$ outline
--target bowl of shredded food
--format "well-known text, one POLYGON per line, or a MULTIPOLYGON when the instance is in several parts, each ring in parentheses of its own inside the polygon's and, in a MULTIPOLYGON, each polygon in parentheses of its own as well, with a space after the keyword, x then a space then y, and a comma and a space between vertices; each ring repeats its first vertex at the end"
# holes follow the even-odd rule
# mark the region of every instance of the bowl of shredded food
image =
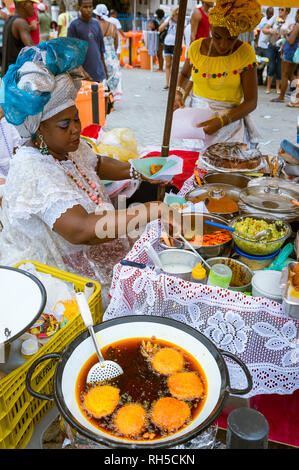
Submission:
POLYGON ((238 233, 234 232, 232 234, 236 246, 246 253, 251 255, 262 256, 268 255, 273 253, 280 249, 285 242, 289 237, 291 233, 291 228, 289 224, 281 220, 268 216, 264 216, 252 214, 251 216, 245 215, 236 217, 230 222, 230 226, 236 229, 238 233), (266 235, 259 240, 255 240, 255 236, 261 231, 267 231, 266 235))

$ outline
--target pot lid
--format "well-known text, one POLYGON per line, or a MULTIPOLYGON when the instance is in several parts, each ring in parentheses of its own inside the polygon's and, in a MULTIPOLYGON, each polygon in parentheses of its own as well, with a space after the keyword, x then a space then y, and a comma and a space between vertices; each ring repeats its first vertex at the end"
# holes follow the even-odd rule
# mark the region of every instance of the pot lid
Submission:
POLYGON ((221 183, 217 183, 215 184, 207 184, 200 188, 190 191, 186 196, 186 200, 190 200, 197 197, 209 197, 215 199, 220 199, 224 197, 228 197, 234 200, 239 200, 240 189, 232 185, 221 183))
POLYGON ((291 201, 298 200, 299 196, 298 190, 280 184, 272 179, 271 183, 267 181, 268 185, 264 180, 263 184, 251 185, 241 191, 240 198, 242 202, 257 209, 273 213, 293 213, 298 211, 298 207, 291 201))
POLYGON ((0 343, 8 343, 14 340, 26 332, 42 313, 46 303, 46 291, 42 283, 32 274, 19 269, 4 266, 0 266, 0 343))

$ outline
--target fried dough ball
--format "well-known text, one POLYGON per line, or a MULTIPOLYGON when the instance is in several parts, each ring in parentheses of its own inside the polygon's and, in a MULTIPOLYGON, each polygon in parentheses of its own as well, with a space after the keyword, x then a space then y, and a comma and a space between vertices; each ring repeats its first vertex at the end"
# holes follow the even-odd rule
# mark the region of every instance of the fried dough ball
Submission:
POLYGON ((141 405, 137 404, 127 404, 120 408, 117 412, 114 420, 114 424, 120 434, 128 436, 135 436, 139 435, 142 431, 145 425, 146 414, 145 410, 141 405))
POLYGON ((184 365, 184 359, 183 354, 175 349, 166 347, 160 349, 152 358, 152 366, 155 371, 159 373, 164 375, 168 375, 179 371, 183 369, 184 365))
POLYGON ((179 372, 172 375, 168 378, 168 385, 170 393, 174 396, 179 399, 192 399, 200 397, 203 393, 204 390, 203 385, 198 375, 194 372, 179 372))
POLYGON ((119 401, 119 390, 115 387, 108 385, 104 385, 91 388, 85 395, 83 404, 86 411, 90 414, 95 418, 99 419, 105 416, 112 414, 116 407, 119 401))
POLYGON ((151 419, 153 423, 161 429, 169 432, 174 431, 182 427, 186 421, 190 418, 191 412, 188 404, 175 398, 171 397, 165 397, 158 400, 154 405, 152 410, 151 419))

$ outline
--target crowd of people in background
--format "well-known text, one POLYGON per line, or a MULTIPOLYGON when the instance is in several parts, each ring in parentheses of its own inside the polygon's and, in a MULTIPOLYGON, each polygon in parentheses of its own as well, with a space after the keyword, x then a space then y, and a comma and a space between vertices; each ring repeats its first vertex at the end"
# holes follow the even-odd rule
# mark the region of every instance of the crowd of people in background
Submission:
POLYGON ((117 14, 115 10, 108 11, 106 5, 100 3, 94 10, 92 0, 78 0, 78 17, 76 18, 67 10, 64 3, 60 4, 57 21, 53 19, 46 4, 37 0, 15 0, 14 8, 10 10, 3 6, 0 10, 0 55, 1 77, 5 75, 10 65, 15 63, 18 56, 23 47, 37 45, 42 42, 57 38, 71 37, 85 40, 89 44, 84 64, 85 79, 95 82, 103 83, 116 102, 122 97, 120 60, 121 48, 121 39, 125 37, 121 24, 117 18, 117 14))

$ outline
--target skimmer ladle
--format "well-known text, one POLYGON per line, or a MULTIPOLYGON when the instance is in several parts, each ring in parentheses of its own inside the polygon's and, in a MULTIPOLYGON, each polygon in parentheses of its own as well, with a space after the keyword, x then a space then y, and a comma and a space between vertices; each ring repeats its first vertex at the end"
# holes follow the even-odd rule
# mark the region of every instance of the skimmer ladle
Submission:
POLYGON ((99 362, 92 366, 87 376, 86 383, 93 383, 106 381, 117 377, 123 373, 123 371, 119 364, 113 361, 105 360, 100 350, 99 346, 93 327, 93 321, 89 306, 86 298, 83 292, 76 293, 76 298, 81 315, 85 325, 87 328, 90 334, 94 344, 99 361, 99 362))

